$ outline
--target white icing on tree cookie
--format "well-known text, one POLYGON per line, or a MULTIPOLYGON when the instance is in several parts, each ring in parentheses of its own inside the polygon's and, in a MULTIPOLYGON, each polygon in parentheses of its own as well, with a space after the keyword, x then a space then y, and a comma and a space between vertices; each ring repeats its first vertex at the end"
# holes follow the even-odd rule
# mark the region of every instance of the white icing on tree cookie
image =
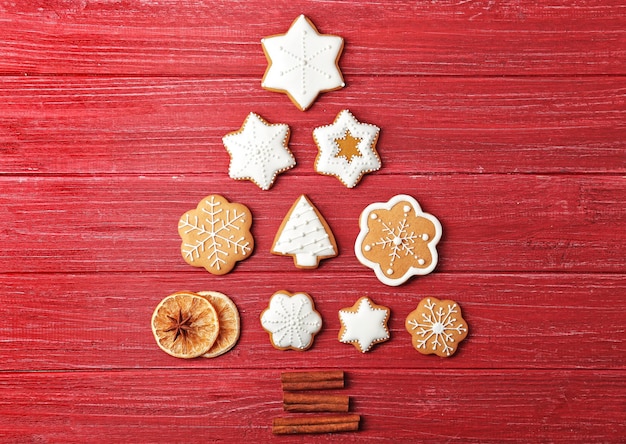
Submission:
POLYGON ((293 256, 295 265, 300 268, 316 268, 321 259, 337 256, 337 246, 331 230, 324 218, 306 196, 302 195, 295 202, 283 221, 276 235, 271 251, 274 254, 293 256))
POLYGON ((300 15, 293 23, 286 34, 267 37, 261 40, 269 65, 262 81, 262 87, 271 91, 285 92, 299 109, 304 111, 312 104, 320 93, 341 88, 345 85, 340 71, 337 65, 343 46, 343 39, 338 36, 319 34, 316 28, 304 15, 300 15))
POLYGON ((314 337, 320 330, 322 326, 322 319, 320 315, 315 309, 312 299, 305 293, 296 293, 292 295, 285 291, 279 291, 271 297, 268 308, 261 313, 261 323, 263 327, 270 335, 271 342, 276 348, 284 350, 288 349, 305 350, 312 345, 314 337))
POLYGON ((289 126, 285 124, 270 124, 255 113, 249 113, 239 131, 230 133, 223 137, 223 143, 231 158, 229 169, 229 177, 238 180, 250 180, 262 189, 267 190, 272 186, 277 174, 294 167, 296 163, 294 158, 287 146, 290 133, 289 126))
POLYGON ((371 349, 374 344, 386 341, 390 336, 387 326, 387 322, 389 318, 390 310, 386 307, 375 305, 368 297, 362 297, 356 302, 354 306, 340 310, 339 315, 340 321, 342 325, 339 335, 339 341, 343 343, 351 343, 363 353, 371 349))
POLYGON ((313 136, 319 151, 315 164, 316 171, 321 174, 336 176, 346 187, 353 188, 360 180, 364 174, 379 170, 381 166, 381 161, 375 148, 380 130, 377 126, 360 122, 347 110, 342 110, 332 124, 313 129, 313 136))

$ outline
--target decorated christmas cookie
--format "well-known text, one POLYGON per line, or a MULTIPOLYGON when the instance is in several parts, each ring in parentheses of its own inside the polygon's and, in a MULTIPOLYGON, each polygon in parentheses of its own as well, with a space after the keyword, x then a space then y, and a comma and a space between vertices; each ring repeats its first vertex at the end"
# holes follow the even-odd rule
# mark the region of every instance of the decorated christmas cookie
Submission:
POLYGON ((436 246, 442 236, 442 228, 440 223, 433 215, 422 212, 421 208, 418 203, 413 197, 405 195, 397 195, 385 203, 374 203, 365 208, 360 217, 360 231, 355 244, 355 254, 360 262, 373 270, 380 281, 387 285, 394 286, 402 284, 415 275, 424 275, 433 271, 438 261, 436 246))
POLYGON ((272 186, 277 175, 295 166, 296 162, 288 147, 290 132, 289 126, 285 124, 270 124, 255 113, 250 113, 246 118, 240 130, 230 133, 223 137, 223 143, 231 158, 229 170, 229 177, 238 180, 250 180, 262 189, 267 190, 272 186))
POLYGON ((362 297, 351 307, 345 308, 339 311, 339 315, 341 326, 338 337, 340 342, 345 343, 350 343, 356 347, 360 352, 365 353, 375 344, 387 341, 390 336, 387 324, 390 314, 390 309, 383 306, 374 304, 368 297, 362 297))
POLYGON ((465 339, 468 333, 468 326, 461 314, 461 310, 454 301, 446 300, 441 301, 433 297, 429 297, 422 300, 416 309, 407 316, 404 326, 411 335, 414 348, 422 354, 435 354, 442 357, 448 357, 455 353, 460 342, 465 339))
POLYGON ((286 93, 295 105, 303 111, 310 107, 320 93, 339 89, 345 86, 338 64, 343 47, 343 39, 339 36, 319 34, 316 28, 304 15, 300 15, 293 23, 286 34, 267 37, 261 41, 264 52, 268 61, 268 66, 262 81, 262 87, 269 90, 286 93))
POLYGON ((332 124, 313 129, 313 136, 319 151, 315 163, 315 169, 320 174, 336 176, 346 187, 352 188, 358 184, 364 174, 379 170, 381 166, 381 162, 375 147, 378 139, 379 127, 371 124, 361 123, 347 110, 342 110, 332 124))
POLYGON ((284 219, 277 233, 271 250, 272 254, 293 256, 294 264, 299 268, 317 268, 320 260, 336 256, 338 250, 333 233, 322 215, 306 196, 302 195, 297 199, 284 219))
POLYGON ((315 310, 313 301, 308 294, 300 292, 293 295, 285 291, 278 291, 271 297, 268 308, 261 313, 261 325, 270 335, 270 341, 275 348, 282 350, 292 349, 297 350, 305 350, 311 347, 315 336, 320 330, 322 326, 322 319, 319 313, 315 310))
POLYGON ((251 254, 254 246, 254 242, 250 229, 252 222, 252 217, 248 208, 242 204, 232 203, 220 195, 210 195, 200 201, 196 209, 188 211, 180 218, 178 225, 178 232, 182 239, 181 252, 184 259, 187 263, 195 267, 203 267, 212 274, 221 275, 230 272, 237 262, 248 258, 251 254))

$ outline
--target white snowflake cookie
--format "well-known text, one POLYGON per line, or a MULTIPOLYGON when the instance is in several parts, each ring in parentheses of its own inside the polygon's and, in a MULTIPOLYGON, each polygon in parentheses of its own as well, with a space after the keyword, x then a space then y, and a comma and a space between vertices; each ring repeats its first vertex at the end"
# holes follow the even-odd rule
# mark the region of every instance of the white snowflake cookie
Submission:
POLYGON ((345 86, 338 64, 343 47, 343 39, 339 36, 319 34, 312 22, 301 14, 292 24, 287 33, 263 38, 261 43, 269 64, 262 80, 262 87, 268 90, 286 93, 295 105, 302 111, 308 109, 320 93, 339 89, 345 86))
POLYGON ((229 175, 232 179, 241 180, 250 180, 262 189, 267 190, 271 188, 277 175, 295 166, 296 161, 288 147, 290 132, 289 126, 285 124, 271 124, 256 114, 249 113, 240 129, 224 136, 222 140, 225 147, 231 158, 229 168, 229 175))
POLYGON ((411 334, 413 347, 422 354, 435 354, 441 357, 449 357, 455 353, 460 342, 465 339, 468 333, 468 327, 456 302, 449 300, 441 301, 433 297, 429 297, 422 300, 416 309, 407 316, 405 323, 405 328, 411 334))
POLYGON ((301 292, 293 294, 285 291, 277 291, 270 299, 269 306, 261 314, 261 325, 270 335, 270 341, 275 348, 282 350, 290 349, 303 351, 311 347, 315 336, 322 328, 322 319, 319 313, 315 310, 313 301, 309 295, 301 292))
POLYGON ((181 252, 184 259, 188 264, 197 267, 203 267, 212 274, 221 275, 230 272, 237 262, 250 257, 254 247, 254 240, 250 231, 252 220, 251 211, 244 205, 230 202, 220 195, 210 195, 200 201, 196 209, 188 211, 181 216, 178 225, 178 232, 182 239, 181 252))
POLYGON ((364 353, 370 350, 374 344, 384 342, 388 340, 390 335, 387 325, 390 314, 390 309, 383 306, 374 304, 368 297, 362 297, 351 307, 345 308, 339 311, 339 316, 341 327, 338 337, 339 342, 353 344, 360 352, 364 353))
POLYGON ((381 166, 381 161, 376 149, 380 128, 374 125, 360 122, 355 118, 349 110, 342 110, 332 124, 315 128, 313 132, 313 137, 318 149, 318 153, 315 163, 315 170, 320 174, 336 176, 347 188, 352 188, 358 184, 364 174, 379 170, 381 166))
POLYGON ((306 196, 302 195, 295 202, 285 217, 277 233, 271 250, 272 254, 292 256, 296 267, 306 269, 317 268, 320 260, 337 256, 338 248, 333 233, 322 215, 306 196))
POLYGON ((396 195, 387 202, 374 203, 367 206, 360 216, 360 231, 355 243, 355 254, 360 262, 373 270, 380 281, 389 286, 401 285, 413 276, 427 274, 433 271, 438 261, 436 246, 442 235, 441 223, 433 215, 423 212, 419 204, 413 197, 406 195, 396 195))

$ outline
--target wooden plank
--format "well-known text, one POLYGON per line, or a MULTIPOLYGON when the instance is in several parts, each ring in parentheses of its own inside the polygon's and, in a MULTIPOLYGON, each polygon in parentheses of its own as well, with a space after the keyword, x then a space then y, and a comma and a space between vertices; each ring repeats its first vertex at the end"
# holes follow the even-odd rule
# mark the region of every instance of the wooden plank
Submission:
MULTIPOLYGON (((105 435, 110 442, 135 441, 168 442, 180 440, 233 442, 238 441, 267 442, 271 440, 271 418, 283 415, 278 370, 153 370, 149 372, 126 371, 122 372, 0 373, 0 437, 8 441, 25 440, 75 442, 98 442, 105 435)), ((352 411, 361 415, 361 431, 336 435, 343 442, 361 442, 372 438, 380 442, 418 442, 435 443, 462 438, 463 442, 547 441, 558 443, 583 442, 619 442, 626 432, 626 405, 622 390, 625 371, 515 371, 507 372, 483 370, 460 373, 454 370, 421 371, 349 370, 349 386, 340 393, 349 393, 353 401, 352 411)), ((333 435, 306 436, 307 443, 327 442, 333 435)), ((302 442, 303 436, 284 437, 281 442, 302 442)))
POLYGON ((87 369, 98 370, 135 368, 149 371, 156 368, 189 369, 258 369, 264 368, 305 370, 311 368, 339 366, 343 369, 378 369, 387 371, 456 369, 461 373, 468 369, 603 369, 626 370, 626 347, 622 338, 626 332, 622 316, 626 309, 626 280, 623 275, 585 274, 506 274, 436 273, 401 287, 385 287, 364 276, 344 273, 287 273, 279 271, 259 273, 234 273, 220 280, 206 274, 186 273, 9 274, 0 276, 0 299, 3 309, 3 321, 0 325, 0 371, 87 369), (167 295, 180 290, 215 290, 229 295, 238 306, 242 322, 242 333, 236 348, 216 359, 181 360, 167 355, 158 348, 150 329, 150 317, 158 302, 167 295), (272 348, 268 335, 261 327, 259 317, 274 292, 282 289, 307 292, 312 296, 324 322, 323 330, 316 336, 314 346, 306 352, 282 351, 272 348), (458 301, 470 329, 469 336, 451 359, 422 355, 412 348, 411 339, 404 326, 405 317, 427 296, 458 301), (350 345, 338 342, 339 321, 338 310, 350 306, 364 294, 391 309, 390 340, 363 354, 350 345))
POLYGON ((260 78, 267 64, 260 46, 260 38, 285 32, 298 14, 305 13, 315 22, 321 32, 342 35, 347 45, 340 64, 350 82, 355 75, 385 74, 416 75, 488 75, 623 74, 626 58, 625 30, 626 12, 622 1, 567 1, 555 6, 510 0, 499 2, 418 2, 395 1, 392 6, 375 1, 349 2, 288 2, 274 9, 261 2, 226 1, 199 3, 142 1, 116 2, 72 2, 52 8, 29 2, 6 3, 0 11, 2 30, 0 37, 0 72, 19 75, 48 74, 218 75, 247 74, 260 78))
POLYGON ((355 190, 347 190, 335 177, 299 176, 295 173, 284 173, 268 193, 249 182, 231 180, 224 175, 175 176, 19 177, 0 177, 0 241, 0 272, 180 271, 207 275, 206 271, 190 267, 182 260, 177 226, 180 216, 209 194, 222 194, 230 200, 248 205, 254 217, 255 251, 250 259, 240 263, 236 270, 256 273, 279 267, 292 268, 291 258, 270 255, 271 244, 283 217, 300 194, 307 194, 324 215, 334 232, 341 254, 336 258, 324 261, 318 271, 337 273, 353 272, 373 283, 377 282, 372 273, 356 261, 353 251, 360 213, 370 202, 385 202, 394 194, 413 194, 425 211, 438 216, 444 228, 444 236, 438 248, 441 257, 438 270, 442 272, 514 271, 623 272, 626 245, 623 241, 626 221, 625 178, 616 176, 548 176, 506 175, 396 176, 372 174, 355 190), (341 210, 336 208, 341 198, 341 210))
POLYGON ((86 78, 82 77, 0 78, 0 172, 11 174, 56 174, 145 173, 183 174, 227 171, 229 159, 221 140, 225 134, 238 129, 249 112, 257 112, 269 121, 289 123, 292 131, 290 146, 298 162, 300 174, 312 174, 317 151, 312 138, 312 129, 330 123, 341 109, 350 108, 359 120, 382 127, 378 147, 383 163, 381 174, 460 173, 626 173, 626 110, 625 77, 561 78, 432 78, 367 76, 358 78, 343 90, 326 94, 306 113, 299 112, 284 95, 261 90, 258 78, 86 78))

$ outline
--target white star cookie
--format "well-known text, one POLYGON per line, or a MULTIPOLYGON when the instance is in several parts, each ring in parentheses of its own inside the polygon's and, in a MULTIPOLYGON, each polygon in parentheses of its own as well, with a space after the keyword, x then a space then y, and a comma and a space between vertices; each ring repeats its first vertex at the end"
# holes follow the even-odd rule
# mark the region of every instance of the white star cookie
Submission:
POLYGON ((238 180, 250 180, 262 189, 267 190, 272 186, 275 179, 278 174, 294 167, 296 163, 294 158, 287 146, 290 134, 289 126, 285 124, 271 124, 256 114, 251 112, 246 118, 240 130, 228 134, 223 137, 223 143, 231 158, 229 170, 229 177, 238 180))
POLYGON ((269 90, 286 93, 295 105, 303 111, 310 107, 320 93, 339 89, 345 86, 341 73, 338 67, 338 61, 343 48, 343 39, 339 36, 319 34, 316 28, 304 15, 300 15, 293 23, 286 34, 267 37, 261 40, 262 46, 269 64, 262 81, 262 87, 269 90))
POLYGON ((371 349, 374 344, 387 341, 390 336, 387 324, 390 314, 390 309, 386 307, 374 304, 368 297, 362 297, 351 307, 345 308, 339 311, 339 315, 341 326, 338 337, 340 342, 345 343, 352 343, 357 349, 363 353, 371 349))
POLYGON ((299 293, 291 294, 285 291, 278 291, 271 297, 268 308, 261 313, 261 325, 270 335, 270 341, 275 348, 282 350, 292 349, 297 350, 306 350, 312 346, 314 337, 320 330, 322 326, 322 319, 319 313, 315 310, 313 300, 305 293, 299 293))
POLYGON ((349 110, 342 110, 332 124, 313 129, 313 137, 319 150, 315 164, 315 169, 320 174, 336 176, 346 187, 352 188, 358 183, 364 174, 379 170, 381 166, 381 161, 376 150, 376 145, 380 128, 374 125, 360 122, 353 116, 349 110))

